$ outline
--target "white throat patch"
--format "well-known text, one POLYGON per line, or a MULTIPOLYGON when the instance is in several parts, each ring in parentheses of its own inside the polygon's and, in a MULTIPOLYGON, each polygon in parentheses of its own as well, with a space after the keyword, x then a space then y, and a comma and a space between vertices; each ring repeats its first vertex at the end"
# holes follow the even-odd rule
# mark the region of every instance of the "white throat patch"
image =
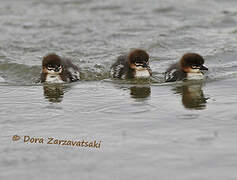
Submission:
POLYGON ((60 75, 54 75, 48 74, 46 77, 46 82, 51 83, 63 83, 65 82, 61 79, 60 75))
POLYGON ((190 80, 199 80, 204 79, 204 75, 200 72, 201 73, 187 73, 187 79, 190 80))
POLYGON ((138 78, 149 78, 150 76, 150 74, 148 70, 147 69, 143 69, 141 70, 135 70, 135 77, 138 78))

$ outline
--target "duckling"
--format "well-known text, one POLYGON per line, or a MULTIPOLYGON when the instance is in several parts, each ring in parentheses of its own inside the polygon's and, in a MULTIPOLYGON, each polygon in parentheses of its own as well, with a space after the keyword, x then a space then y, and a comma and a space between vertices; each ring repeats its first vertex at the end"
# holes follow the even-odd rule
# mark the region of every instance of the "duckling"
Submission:
POLYGON ((120 78, 124 79, 135 78, 149 78, 152 74, 152 72, 149 65, 149 55, 146 51, 139 49, 135 49, 130 52, 124 55, 122 55, 118 57, 116 62, 112 65, 111 70, 111 76, 114 78, 120 78))
POLYGON ((183 56, 180 60, 180 61, 170 66, 167 70, 165 74, 165 81, 168 82, 172 82, 186 79, 191 80, 198 79, 202 79, 204 78, 204 74, 203 71, 207 71, 209 69, 203 65, 204 63, 204 59, 201 55, 194 53, 187 53, 183 55, 183 56))
POLYGON ((80 75, 79 68, 75 65, 69 60, 68 59, 64 59, 53 53, 54 54, 49 54, 44 57, 43 56, 42 65, 41 82, 56 83, 72 82, 80 80, 80 75))

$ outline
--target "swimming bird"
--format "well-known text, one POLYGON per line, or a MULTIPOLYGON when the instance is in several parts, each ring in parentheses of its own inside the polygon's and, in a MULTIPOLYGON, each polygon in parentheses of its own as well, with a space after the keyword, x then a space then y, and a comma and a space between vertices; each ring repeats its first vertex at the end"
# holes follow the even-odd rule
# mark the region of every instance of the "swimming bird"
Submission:
POLYGON ((58 83, 68 82, 72 82, 80 80, 80 75, 79 68, 75 65, 69 60, 68 59, 64 59, 53 53, 51 54, 49 54, 44 57, 43 56, 42 65, 41 82, 58 83))
POLYGON ((111 67, 111 76, 114 78, 123 78, 121 79, 130 78, 148 78, 151 76, 152 72, 149 65, 149 56, 147 52, 141 49, 135 49, 130 52, 126 54, 119 56, 116 61, 111 67))
POLYGON ((168 82, 172 82, 186 79, 191 80, 198 79, 202 79, 204 78, 204 74, 203 71, 207 71, 209 69, 202 64, 204 64, 204 60, 202 56, 196 53, 187 53, 182 56, 182 58, 176 63, 171 65, 167 70, 165 74, 165 81, 168 82))

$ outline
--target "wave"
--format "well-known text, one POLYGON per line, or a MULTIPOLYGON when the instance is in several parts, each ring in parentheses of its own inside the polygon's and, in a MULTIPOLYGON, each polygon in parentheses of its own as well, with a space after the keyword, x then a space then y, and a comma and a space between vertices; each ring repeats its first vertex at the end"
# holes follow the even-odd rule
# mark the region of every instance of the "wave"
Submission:
POLYGON ((12 84, 25 85, 33 84, 35 81, 36 83, 39 78, 40 70, 40 67, 38 66, 34 66, 30 67, 26 65, 22 64, 12 63, 1 63, 0 66, 0 76, 4 79, 6 83, 12 84))
MULTIPOLYGON (((11 63, 0 63, 0 82, 5 82, 9 84, 20 85, 34 85, 40 83, 41 66, 28 66, 23 64, 11 63)), ((96 81, 100 80, 107 79, 111 76, 108 70, 109 68, 105 66, 96 64, 97 65, 95 65, 91 67, 86 66, 79 68, 81 69, 80 74, 82 82, 83 81, 96 81)))
MULTIPOLYGON (((30 66, 23 64, 12 63, 6 62, 2 62, 0 65, 0 83, 8 84, 23 85, 35 85, 39 83, 41 70, 41 66, 30 66)), ((224 53, 220 55, 213 55, 205 58, 206 60, 206 64, 210 70, 206 73, 208 81, 215 81, 220 79, 235 78, 237 77, 236 66, 237 68, 237 63, 235 59, 237 53, 224 53)), ((86 64, 80 64, 81 80, 84 81, 93 81, 110 80, 110 67, 111 63, 98 64, 92 64, 87 62, 86 64)), ((164 83, 164 73, 165 69, 169 66, 169 60, 156 60, 151 62, 151 66, 153 70, 153 76, 149 82, 151 84, 160 84, 164 83)), ((115 82, 121 83, 130 84, 138 84, 142 82, 139 80, 119 80, 115 82)))

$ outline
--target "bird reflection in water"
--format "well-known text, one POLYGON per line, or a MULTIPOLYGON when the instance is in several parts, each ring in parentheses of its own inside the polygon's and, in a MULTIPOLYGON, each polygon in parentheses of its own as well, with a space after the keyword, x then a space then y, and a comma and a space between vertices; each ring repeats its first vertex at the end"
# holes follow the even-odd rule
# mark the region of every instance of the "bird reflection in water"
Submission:
POLYGON ((139 99, 143 99, 141 98, 145 99, 149 97, 151 93, 151 89, 150 86, 134 86, 130 87, 130 94, 132 98, 139 99))
POLYGON ((64 94, 69 87, 65 85, 61 84, 45 84, 43 85, 44 95, 45 99, 46 99, 50 102, 55 103, 59 103, 63 100, 64 94))
POLYGON ((204 95, 202 88, 203 84, 200 82, 201 83, 191 84, 184 84, 181 86, 175 87, 173 90, 177 93, 182 95, 182 102, 183 106, 187 109, 192 109, 201 110, 206 108, 207 99, 204 95))

